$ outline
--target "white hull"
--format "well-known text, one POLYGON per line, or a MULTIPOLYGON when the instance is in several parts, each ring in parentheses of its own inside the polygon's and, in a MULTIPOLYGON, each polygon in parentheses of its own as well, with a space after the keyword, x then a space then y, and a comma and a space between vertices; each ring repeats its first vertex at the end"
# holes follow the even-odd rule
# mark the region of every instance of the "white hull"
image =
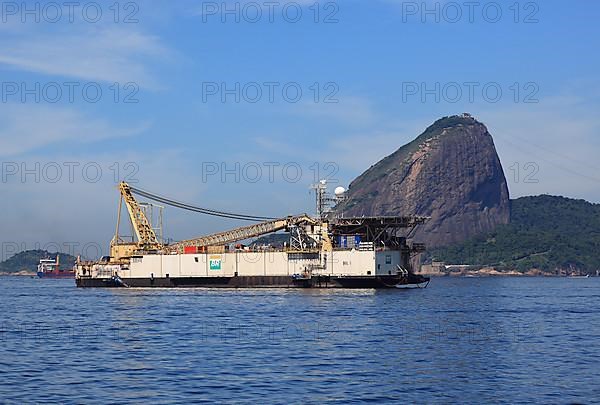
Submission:
MULTIPOLYGON (((375 251, 338 250, 329 252, 300 253, 296 252, 235 252, 216 254, 194 254, 148 255, 132 257, 128 264, 95 264, 91 266, 79 266, 77 273, 78 286, 102 286, 106 284, 121 284, 129 286, 154 286, 158 287, 185 286, 220 286, 227 287, 275 285, 280 286, 301 286, 367 288, 395 288, 398 283, 405 284, 423 281, 417 276, 400 275, 398 271, 401 258, 399 251, 375 251)), ((419 283, 416 288, 423 288, 426 283, 419 283)))

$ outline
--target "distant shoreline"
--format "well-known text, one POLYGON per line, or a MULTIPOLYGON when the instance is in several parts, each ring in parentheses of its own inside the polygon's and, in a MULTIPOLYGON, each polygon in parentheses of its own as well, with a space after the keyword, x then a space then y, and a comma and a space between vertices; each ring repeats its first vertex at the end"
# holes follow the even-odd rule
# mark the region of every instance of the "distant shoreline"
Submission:
MULTIPOLYGON (((522 273, 514 271, 508 272, 486 272, 474 271, 472 272, 463 272, 459 273, 455 272, 443 273, 430 273, 422 272, 417 274, 429 277, 441 278, 445 277, 460 278, 497 278, 508 277, 531 278, 585 278, 587 275, 562 275, 551 273, 522 273)), ((590 278, 595 277, 594 275, 589 275, 590 278)))
POLYGON ((28 271, 20 271, 18 272, 0 272, 0 276, 5 277, 37 277, 37 273, 28 271))

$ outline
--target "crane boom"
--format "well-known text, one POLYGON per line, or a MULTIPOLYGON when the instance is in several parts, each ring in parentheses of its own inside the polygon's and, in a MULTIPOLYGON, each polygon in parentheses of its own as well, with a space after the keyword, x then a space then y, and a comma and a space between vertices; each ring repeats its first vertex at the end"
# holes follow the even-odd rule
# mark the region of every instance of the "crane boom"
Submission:
POLYGON ((132 194, 130 186, 124 182, 120 182, 119 187, 122 198, 125 202, 138 242, 139 247, 147 249, 160 249, 162 246, 157 237, 144 212, 137 201, 132 194))
POLYGON ((178 242, 169 246, 169 250, 182 252, 185 247, 196 246, 210 246, 223 245, 275 232, 286 229, 291 226, 309 223, 314 225, 316 220, 305 214, 304 215, 294 216, 260 223, 202 237, 178 242))

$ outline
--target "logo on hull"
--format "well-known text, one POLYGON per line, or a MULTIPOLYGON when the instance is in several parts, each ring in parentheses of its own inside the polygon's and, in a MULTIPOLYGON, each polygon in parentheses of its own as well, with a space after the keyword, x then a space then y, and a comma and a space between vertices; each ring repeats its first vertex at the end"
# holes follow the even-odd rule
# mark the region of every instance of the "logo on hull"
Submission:
POLYGON ((222 269, 222 264, 221 266, 222 261, 221 260, 221 256, 210 256, 209 261, 210 270, 212 270, 217 271, 222 269))

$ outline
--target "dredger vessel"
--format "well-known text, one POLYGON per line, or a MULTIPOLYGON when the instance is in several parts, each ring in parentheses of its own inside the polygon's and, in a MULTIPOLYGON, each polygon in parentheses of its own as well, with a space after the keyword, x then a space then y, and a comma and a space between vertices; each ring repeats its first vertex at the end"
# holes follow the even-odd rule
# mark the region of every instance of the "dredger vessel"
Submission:
POLYGON ((76 265, 76 283, 78 287, 119 287, 123 288, 210 287, 235 288, 249 287, 316 288, 405 288, 426 287, 430 279, 413 273, 411 264, 414 257, 425 250, 425 246, 417 243, 409 243, 407 237, 417 226, 425 222, 428 218, 411 216, 403 217, 359 217, 347 218, 333 215, 324 207, 342 197, 345 190, 337 188, 335 197, 328 197, 326 181, 316 184, 317 216, 310 216, 306 214, 281 218, 270 218, 228 213, 192 206, 136 188, 124 182, 119 184, 120 196, 116 232, 110 247, 110 256, 95 262, 78 261, 76 265), (205 214, 256 222, 250 225, 219 233, 168 244, 156 235, 162 233, 162 209, 159 227, 154 226, 149 210, 163 207, 158 203, 205 214), (266 235, 284 231, 288 239, 282 246, 274 247, 268 244, 245 246, 242 242, 266 235), (135 235, 127 242, 120 234, 119 227, 123 205, 125 205, 135 235), (139 203, 133 195, 155 202, 139 203))

